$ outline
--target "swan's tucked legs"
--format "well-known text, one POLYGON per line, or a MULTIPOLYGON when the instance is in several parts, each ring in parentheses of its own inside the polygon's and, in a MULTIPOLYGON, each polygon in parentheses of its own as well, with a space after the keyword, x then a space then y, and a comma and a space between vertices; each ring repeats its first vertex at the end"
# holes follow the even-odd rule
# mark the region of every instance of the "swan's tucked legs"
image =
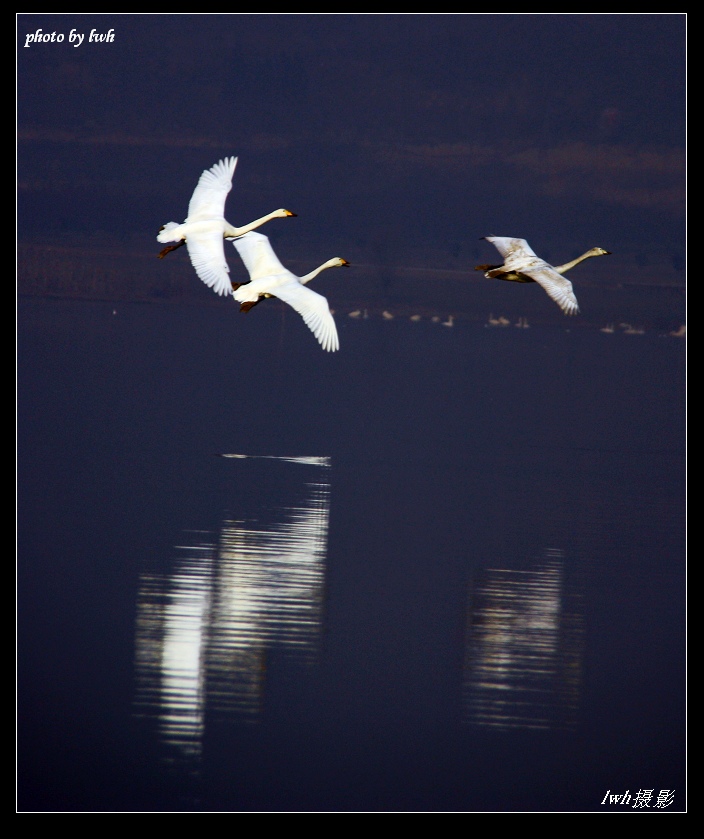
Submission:
POLYGON ((250 301, 242 302, 240 306, 240 311, 245 313, 258 304, 263 298, 260 298, 255 301, 250 301))
POLYGON ((163 259, 169 252, 173 251, 186 244, 186 240, 184 239, 174 245, 168 246, 161 251, 158 255, 159 259, 163 259))

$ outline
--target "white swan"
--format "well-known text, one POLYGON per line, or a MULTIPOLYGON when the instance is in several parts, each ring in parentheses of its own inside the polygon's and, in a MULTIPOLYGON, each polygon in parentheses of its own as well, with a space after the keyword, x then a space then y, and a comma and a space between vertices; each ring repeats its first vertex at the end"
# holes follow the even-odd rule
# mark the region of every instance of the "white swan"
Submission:
POLYGON ((287 303, 300 314, 325 351, 334 351, 340 348, 335 322, 325 297, 304 286, 326 268, 349 266, 348 261, 336 256, 300 278, 284 267, 276 255, 267 236, 254 232, 249 232, 233 240, 233 244, 240 255, 250 275, 250 282, 243 284, 231 283, 233 297, 241 304, 240 310, 246 312, 266 297, 276 297, 287 303))
POLYGON ((220 295, 228 295, 232 293, 229 270, 225 257, 223 239, 238 237, 274 218, 295 217, 295 213, 282 208, 274 211, 241 227, 235 227, 224 218, 224 208, 227 195, 231 191, 233 177, 238 157, 224 158, 202 174, 189 202, 188 217, 181 225, 171 221, 161 227, 156 239, 161 243, 172 242, 178 243, 163 249, 158 256, 162 259, 170 252, 186 244, 195 271, 202 281, 220 295))
POLYGON ((495 245, 504 259, 504 264, 500 266, 484 265, 476 266, 474 270, 484 270, 486 277, 524 283, 537 282, 562 309, 568 315, 576 314, 579 310, 571 282, 562 276, 565 272, 586 259, 594 256, 607 255, 611 253, 602 248, 593 248, 570 262, 557 266, 553 266, 537 256, 524 239, 505 237, 488 236, 483 238, 495 245))

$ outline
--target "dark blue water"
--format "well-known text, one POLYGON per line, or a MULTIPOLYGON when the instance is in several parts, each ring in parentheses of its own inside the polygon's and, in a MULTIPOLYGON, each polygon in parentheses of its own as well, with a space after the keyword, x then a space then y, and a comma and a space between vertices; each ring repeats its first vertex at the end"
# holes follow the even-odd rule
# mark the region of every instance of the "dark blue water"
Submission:
POLYGON ((22 301, 18 319, 18 809, 24 811, 680 811, 685 809, 685 341, 671 336, 610 334, 574 325, 525 329, 338 318, 341 351, 324 354, 298 317, 273 300, 242 317, 231 307, 22 301))

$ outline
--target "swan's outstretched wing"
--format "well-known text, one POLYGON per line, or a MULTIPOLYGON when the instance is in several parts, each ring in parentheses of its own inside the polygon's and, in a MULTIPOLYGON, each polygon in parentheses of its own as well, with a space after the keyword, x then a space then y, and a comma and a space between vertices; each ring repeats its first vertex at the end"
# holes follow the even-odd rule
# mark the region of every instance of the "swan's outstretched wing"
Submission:
POLYGON ((288 304, 301 315, 304 321, 312 331, 324 350, 329 351, 335 351, 339 349, 339 340, 334 319, 332 315, 326 298, 303 285, 295 279, 277 286, 271 293, 288 304))
POLYGON ((291 273, 282 264, 276 255, 266 235, 254 231, 250 231, 242 236, 232 240, 233 244, 241 257, 252 281, 268 276, 284 273, 291 273))
POLYGON ((535 257, 537 256, 524 239, 507 237, 488 236, 483 238, 495 245, 498 250, 505 261, 510 258, 529 257, 535 257))
POLYGON ((228 295, 232 293, 232 286, 229 274, 229 270, 224 253, 224 241, 221 228, 204 231, 190 232, 186 239, 186 244, 191 262, 199 278, 207 285, 220 295, 228 295))
POLYGON ((209 169, 203 172, 189 202, 187 222, 210 219, 223 219, 226 198, 232 186, 232 181, 238 157, 230 157, 220 161, 209 169))
POLYGON ((579 309, 576 297, 573 291, 572 283, 565 277, 557 272, 552 266, 536 257, 529 266, 521 268, 521 272, 529 277, 542 286, 547 293, 560 307, 568 315, 578 314, 579 309))

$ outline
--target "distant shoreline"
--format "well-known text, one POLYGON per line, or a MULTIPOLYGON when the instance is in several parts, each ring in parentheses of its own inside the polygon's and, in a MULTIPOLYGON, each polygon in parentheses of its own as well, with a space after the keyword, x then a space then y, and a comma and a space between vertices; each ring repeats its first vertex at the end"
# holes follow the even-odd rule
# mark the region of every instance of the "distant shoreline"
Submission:
MULTIPOLYGON (((600 325, 625 322, 663 331, 676 330, 686 322, 686 287, 683 273, 670 268, 652 265, 636 269, 630 264, 627 275, 623 260, 607 258, 588 268, 575 268, 572 277, 581 311, 576 318, 567 318, 536 286, 488 281, 476 271, 448 265, 428 267, 421 265, 397 265, 387 258, 384 265, 351 260, 352 268, 344 276, 321 279, 317 286, 340 316, 365 307, 370 312, 388 311, 400 317, 453 315, 459 319, 478 321, 503 316, 515 323, 521 316, 536 324, 600 325)), ((160 261, 156 253, 118 246, 74 245, 19 243, 17 257, 17 293, 19 297, 110 301, 217 305, 225 302, 196 278, 184 250, 160 261)), ((303 272, 309 269, 308 261, 293 258, 287 261, 293 270, 303 272)), ((238 268, 232 259, 233 278, 238 268)))

